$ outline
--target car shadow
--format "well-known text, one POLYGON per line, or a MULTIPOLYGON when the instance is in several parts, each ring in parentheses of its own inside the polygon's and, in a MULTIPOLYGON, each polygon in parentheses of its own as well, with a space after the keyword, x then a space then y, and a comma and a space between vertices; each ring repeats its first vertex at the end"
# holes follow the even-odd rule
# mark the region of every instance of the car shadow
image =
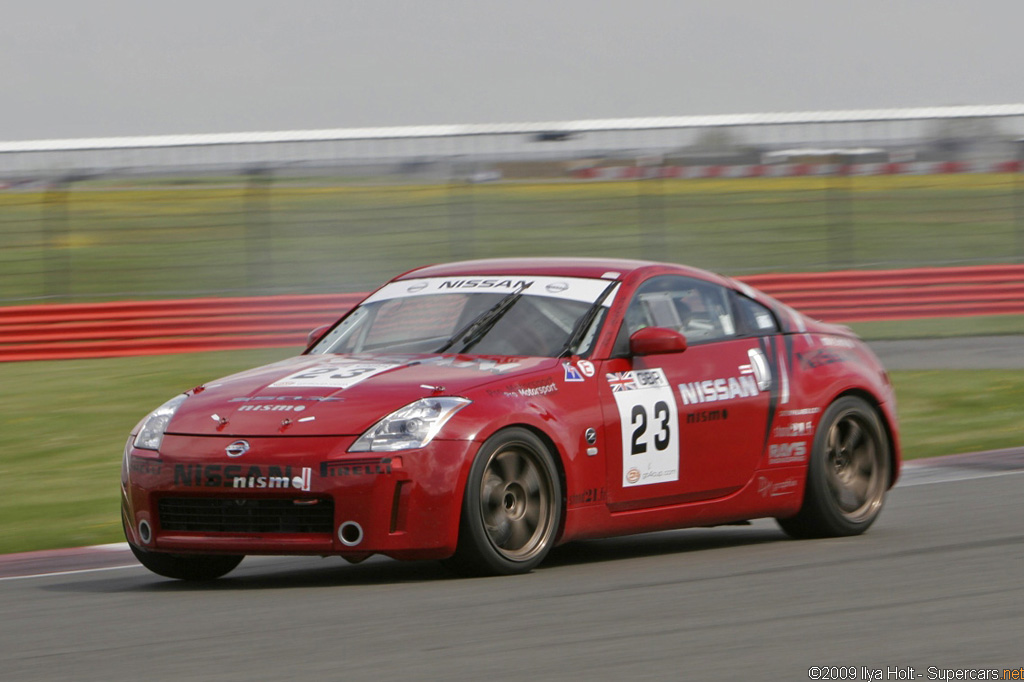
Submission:
POLYGON ((784 541, 788 538, 779 528, 723 527, 674 530, 593 540, 576 541, 554 548, 539 569, 650 557, 672 554, 682 554, 784 541))
MULTIPOLYGON (((504 578, 468 578, 454 574, 437 561, 398 561, 377 555, 359 564, 349 564, 335 557, 249 557, 233 572, 217 580, 194 582, 167 579, 150 573, 141 567, 101 578, 86 574, 77 575, 72 579, 39 587, 45 591, 91 593, 116 593, 133 592, 156 593, 332 588, 344 586, 370 586, 504 578)), ((553 549, 537 572, 605 562, 614 562, 674 554, 686 554, 784 541, 787 537, 777 528, 717 527, 666 531, 611 538, 571 542, 553 549)))

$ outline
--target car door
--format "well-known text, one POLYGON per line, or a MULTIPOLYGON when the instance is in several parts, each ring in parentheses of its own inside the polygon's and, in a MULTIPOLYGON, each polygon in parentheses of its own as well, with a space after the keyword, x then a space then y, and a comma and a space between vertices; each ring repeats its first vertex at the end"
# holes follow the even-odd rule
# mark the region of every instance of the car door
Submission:
POLYGON ((778 371, 773 369, 771 337, 763 335, 746 335, 734 309, 731 290, 717 284, 675 275, 662 275, 649 279, 638 288, 628 306, 612 357, 605 365, 605 380, 600 387, 609 437, 608 479, 609 501, 614 510, 717 498, 736 491, 751 479, 764 447, 778 371), (647 326, 669 328, 680 332, 688 339, 686 351, 633 357, 629 353, 629 335, 647 326))

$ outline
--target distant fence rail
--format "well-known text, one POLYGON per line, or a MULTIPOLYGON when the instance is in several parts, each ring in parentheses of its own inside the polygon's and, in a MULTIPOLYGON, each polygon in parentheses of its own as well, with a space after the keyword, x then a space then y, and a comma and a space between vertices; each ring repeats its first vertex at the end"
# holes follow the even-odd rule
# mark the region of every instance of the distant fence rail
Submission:
MULTIPOLYGON (((0 308, 0 361, 18 361, 95 358, 260 348, 302 348, 309 331, 335 320, 366 294, 276 296, 71 304, 45 304, 0 308)), ((902 270, 750 275, 741 279, 816 318, 833 322, 859 322, 918 318, 984 315, 1024 314, 1024 265, 986 266, 902 270)))

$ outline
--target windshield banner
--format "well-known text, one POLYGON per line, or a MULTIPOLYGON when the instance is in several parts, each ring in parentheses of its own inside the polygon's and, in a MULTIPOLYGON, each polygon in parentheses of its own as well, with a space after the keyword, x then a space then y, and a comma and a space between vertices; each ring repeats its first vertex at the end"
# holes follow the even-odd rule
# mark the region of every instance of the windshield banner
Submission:
MULTIPOLYGON (((564 277, 506 275, 458 277, 427 278, 404 280, 389 283, 369 297, 364 303, 408 297, 452 293, 485 293, 508 294, 523 288, 522 293, 526 296, 538 296, 571 300, 592 304, 609 284, 610 280, 564 277)), ((609 307, 614 299, 617 288, 603 302, 603 306, 609 307)))

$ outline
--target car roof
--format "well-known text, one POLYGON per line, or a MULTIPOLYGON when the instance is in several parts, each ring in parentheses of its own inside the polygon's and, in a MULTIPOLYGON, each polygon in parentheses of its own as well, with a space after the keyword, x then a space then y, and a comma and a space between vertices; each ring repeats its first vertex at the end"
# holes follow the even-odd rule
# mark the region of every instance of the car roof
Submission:
POLYGON ((567 258, 546 257, 542 258, 510 258, 474 260, 425 266, 407 272, 394 279, 405 279, 431 277, 506 275, 556 276, 623 280, 642 270, 661 271, 694 276, 699 278, 716 280, 721 279, 709 272, 680 265, 641 260, 604 258, 567 258))

